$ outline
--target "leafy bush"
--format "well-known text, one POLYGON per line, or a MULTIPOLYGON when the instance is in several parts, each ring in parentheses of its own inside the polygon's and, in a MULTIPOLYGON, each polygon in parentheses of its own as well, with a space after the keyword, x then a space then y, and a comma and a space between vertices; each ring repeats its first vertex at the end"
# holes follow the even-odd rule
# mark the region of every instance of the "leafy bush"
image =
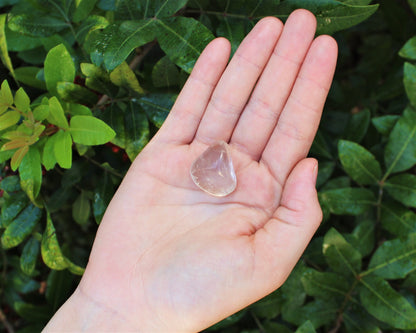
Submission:
POLYGON ((213 1, 201 0, 78 0, 0 0, 0 56, 5 67, 0 70, 0 162, 1 294, 0 319, 7 331, 38 332, 70 294, 82 275, 97 227, 114 192, 131 162, 161 125, 204 46, 216 36, 224 36, 231 41, 233 51, 259 18, 272 14, 284 20, 295 8, 304 7, 316 14, 319 33, 336 33, 340 48, 339 67, 311 153, 321 161, 318 181, 319 197, 324 213, 324 222, 299 263, 283 287, 269 296, 209 329, 213 332, 381 332, 416 329, 416 172, 416 44, 415 1, 381 1, 380 9, 366 0, 262 0, 213 1), (350 28, 370 17, 366 23, 350 28))

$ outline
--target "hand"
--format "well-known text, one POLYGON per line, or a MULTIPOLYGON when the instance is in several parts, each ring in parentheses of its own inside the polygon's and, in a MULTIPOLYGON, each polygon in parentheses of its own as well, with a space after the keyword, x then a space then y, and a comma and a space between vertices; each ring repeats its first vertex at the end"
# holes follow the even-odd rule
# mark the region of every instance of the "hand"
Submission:
POLYGON ((278 19, 269 17, 261 20, 246 37, 228 65, 230 46, 227 40, 218 37, 206 47, 163 126, 134 162, 109 206, 98 231, 86 272, 77 290, 47 326, 46 331, 57 329, 103 331, 176 332, 197 332, 209 326, 268 294, 282 285, 301 255, 320 223, 322 216, 315 188, 317 161, 306 157, 316 132, 335 67, 337 50, 335 41, 329 36, 314 37, 316 24, 314 16, 305 10, 296 10, 288 19, 284 27, 278 19), (222 198, 210 196, 195 186, 190 177, 190 165, 208 146, 218 140, 229 142, 238 182, 236 190, 230 195, 222 198))

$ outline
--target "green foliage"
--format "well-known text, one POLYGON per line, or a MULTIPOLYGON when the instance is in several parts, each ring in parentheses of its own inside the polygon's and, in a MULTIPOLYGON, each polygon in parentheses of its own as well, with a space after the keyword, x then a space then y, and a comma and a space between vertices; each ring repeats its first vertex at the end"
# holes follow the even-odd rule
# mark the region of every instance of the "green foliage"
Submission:
POLYGON ((416 330, 416 272, 416 93, 416 2, 353 0, 247 0, 225 1, 188 0, 128 0, 112 1, 102 0, 32 1, 0 0, 0 58, 5 68, 1 72, 0 105, 0 222, 2 253, 0 286, 1 316, 22 332, 38 332, 73 290, 83 272, 97 227, 115 191, 131 162, 161 126, 198 57, 207 43, 217 36, 229 38, 234 53, 244 37, 260 18, 271 15, 285 20, 294 9, 303 8, 311 10, 318 19, 318 34, 331 33, 338 40, 340 48, 339 64, 320 127, 310 152, 321 162, 317 185, 325 220, 286 283, 277 291, 207 330, 211 332, 392 332, 416 330))

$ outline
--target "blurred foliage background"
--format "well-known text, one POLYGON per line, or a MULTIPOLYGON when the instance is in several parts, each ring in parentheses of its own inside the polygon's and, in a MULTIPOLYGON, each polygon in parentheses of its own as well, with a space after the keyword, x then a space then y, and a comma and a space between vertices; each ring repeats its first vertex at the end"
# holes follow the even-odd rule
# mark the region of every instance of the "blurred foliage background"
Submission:
POLYGON ((285 285, 269 296, 210 328, 208 332, 247 333, 282 332, 410 332, 416 330, 416 65, 416 0, 236 0, 232 1, 184 0, 0 0, 0 83, 0 234, 0 320, 5 332, 39 332, 76 287, 85 266, 98 225, 110 200, 131 162, 162 124, 204 46, 217 35, 231 40, 233 52, 258 19, 271 14, 283 20, 296 8, 310 9, 318 18, 318 34, 331 33, 339 43, 339 60, 334 82, 327 101, 321 125, 310 153, 319 160, 318 190, 325 220, 285 285))

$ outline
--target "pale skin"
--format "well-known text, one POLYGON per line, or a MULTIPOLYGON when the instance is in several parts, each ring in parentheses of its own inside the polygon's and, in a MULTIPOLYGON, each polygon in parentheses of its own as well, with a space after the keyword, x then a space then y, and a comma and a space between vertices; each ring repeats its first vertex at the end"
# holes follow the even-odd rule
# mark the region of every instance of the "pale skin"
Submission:
POLYGON ((337 46, 333 38, 324 35, 314 38, 316 23, 314 16, 305 10, 292 12, 284 26, 278 19, 270 17, 263 19, 251 30, 229 63, 230 46, 228 40, 216 38, 204 50, 163 126, 135 160, 109 206, 98 231, 86 271, 76 291, 49 322, 44 332, 198 332, 267 295, 282 286, 323 219, 315 188, 317 161, 307 156, 319 123, 336 64, 337 46), (189 172, 192 162, 210 145, 219 139, 229 143, 238 181, 237 189, 228 196, 221 198, 211 196, 201 190, 193 183, 189 172))

